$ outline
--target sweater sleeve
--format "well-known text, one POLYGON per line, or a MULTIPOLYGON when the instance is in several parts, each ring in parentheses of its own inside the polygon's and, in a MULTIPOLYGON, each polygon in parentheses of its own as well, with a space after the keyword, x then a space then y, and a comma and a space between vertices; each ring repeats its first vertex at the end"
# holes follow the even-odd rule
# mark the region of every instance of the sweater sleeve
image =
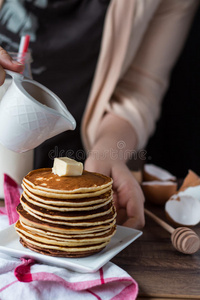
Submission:
POLYGON ((138 150, 145 146, 149 138, 153 133, 155 129, 155 124, 160 115, 161 101, 166 91, 169 84, 170 73, 177 58, 182 48, 195 12, 198 4, 198 0, 163 0, 159 6, 149 24, 136 55, 135 55, 130 66, 118 83, 110 100, 107 105, 106 110, 128 121, 133 127, 137 135, 138 145, 138 150))

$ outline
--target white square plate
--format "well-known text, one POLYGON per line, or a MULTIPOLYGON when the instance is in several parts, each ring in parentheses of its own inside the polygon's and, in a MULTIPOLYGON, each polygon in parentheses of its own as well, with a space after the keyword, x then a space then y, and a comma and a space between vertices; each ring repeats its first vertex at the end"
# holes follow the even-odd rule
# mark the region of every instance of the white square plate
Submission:
POLYGON ((130 244, 140 236, 143 235, 141 231, 121 226, 117 226, 117 230, 115 235, 112 238, 109 244, 100 252, 91 256, 83 258, 64 258, 49 256, 37 253, 23 247, 19 241, 19 237, 15 230, 14 225, 12 225, 7 228, 1 231, 0 232, 0 252, 7 254, 13 257, 22 258, 20 257, 28 258, 32 258, 41 263, 63 267, 79 272, 84 273, 90 273, 95 272, 126 247, 130 244))

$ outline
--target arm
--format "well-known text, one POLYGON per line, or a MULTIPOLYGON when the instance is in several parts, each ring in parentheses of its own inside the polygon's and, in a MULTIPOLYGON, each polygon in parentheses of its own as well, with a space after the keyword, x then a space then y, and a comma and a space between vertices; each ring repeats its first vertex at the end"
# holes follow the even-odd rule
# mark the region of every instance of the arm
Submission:
POLYGON ((117 212, 117 223, 126 226, 136 228, 140 228, 144 226, 144 210, 143 206, 144 202, 144 197, 139 185, 126 165, 127 157, 136 146, 136 135, 133 129, 128 122, 112 114, 106 114, 101 123, 97 134, 96 141, 85 164, 85 168, 88 170, 102 173, 113 178, 114 201, 117 212))
MULTIPOLYGON (((119 82, 114 91, 111 98, 107 103, 104 114, 98 124, 98 131, 92 139, 94 141, 91 146, 92 150, 86 162, 86 167, 90 170, 104 173, 112 177, 114 182, 115 198, 115 202, 118 212, 118 223, 133 227, 140 227, 144 225, 143 203, 144 199, 139 186, 136 182, 127 168, 124 160, 118 154, 118 159, 111 159, 110 153, 114 152, 119 154, 118 142, 123 141, 126 146, 122 149, 124 154, 127 150, 141 149, 146 143, 149 137, 153 133, 155 126, 155 122, 159 116, 161 100, 167 88, 169 80, 170 72, 180 52, 188 32, 198 1, 180 1, 169 0, 162 1, 149 25, 129 68, 119 82), (92 154, 93 153, 99 153, 98 159, 92 154), (105 159, 100 161, 101 154, 105 159), (107 152, 107 156, 103 155, 107 152)), ((89 126, 92 127, 92 121, 89 126)), ((94 110, 94 117, 96 113, 94 110)))
POLYGON ((137 149, 143 148, 146 144, 149 138, 153 133, 155 129, 155 124, 160 115, 161 101, 169 85, 170 75, 172 69, 180 53, 187 36, 193 17, 199 3, 195 0, 188 1, 182 0, 169 0, 165 1, 161 1, 160 5, 151 20, 136 54, 130 66, 122 78, 118 83, 110 101, 108 102, 106 110, 126 120, 131 124, 135 131, 138 139, 137 149))

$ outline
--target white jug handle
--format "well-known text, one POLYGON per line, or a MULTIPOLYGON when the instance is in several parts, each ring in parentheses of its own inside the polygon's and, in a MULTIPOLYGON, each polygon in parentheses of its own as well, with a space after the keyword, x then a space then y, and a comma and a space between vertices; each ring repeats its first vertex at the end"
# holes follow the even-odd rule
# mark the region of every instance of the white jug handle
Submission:
POLYGON ((15 80, 20 81, 21 81, 25 78, 24 77, 22 74, 15 72, 5 69, 6 74, 10 75, 13 79, 15 82, 15 80))

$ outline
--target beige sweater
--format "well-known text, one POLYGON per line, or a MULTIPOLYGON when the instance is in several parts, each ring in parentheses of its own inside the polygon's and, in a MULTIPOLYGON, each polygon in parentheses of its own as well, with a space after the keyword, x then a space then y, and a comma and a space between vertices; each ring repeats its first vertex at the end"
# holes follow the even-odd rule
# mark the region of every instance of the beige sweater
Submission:
MULTIPOLYGON (((128 121, 133 127, 137 135, 138 144, 136 148, 140 149, 145 146, 150 136, 154 131, 155 127, 155 123, 159 116, 160 112, 161 101, 168 86, 169 80, 170 72, 180 52, 186 37, 195 11, 199 3, 199 0, 111 0, 106 16, 102 41, 100 54, 87 106, 83 117, 81 133, 84 145, 86 150, 90 150, 95 140, 95 135, 105 112, 110 112, 128 121)), ((4 0, 0 0, 0 9, 3 4, 4 0)))
POLYGON ((90 150, 95 140, 95 134, 105 112, 110 112, 128 121, 133 127, 137 135, 139 149, 145 146, 150 136, 154 131, 155 127, 155 123, 159 116, 160 112, 161 101, 169 83, 169 78, 171 70, 179 54, 185 40, 195 11, 199 2, 198 0, 112 0, 107 12, 104 29, 100 54, 94 79, 88 103, 84 115, 82 123, 82 137, 86 150, 90 150))

